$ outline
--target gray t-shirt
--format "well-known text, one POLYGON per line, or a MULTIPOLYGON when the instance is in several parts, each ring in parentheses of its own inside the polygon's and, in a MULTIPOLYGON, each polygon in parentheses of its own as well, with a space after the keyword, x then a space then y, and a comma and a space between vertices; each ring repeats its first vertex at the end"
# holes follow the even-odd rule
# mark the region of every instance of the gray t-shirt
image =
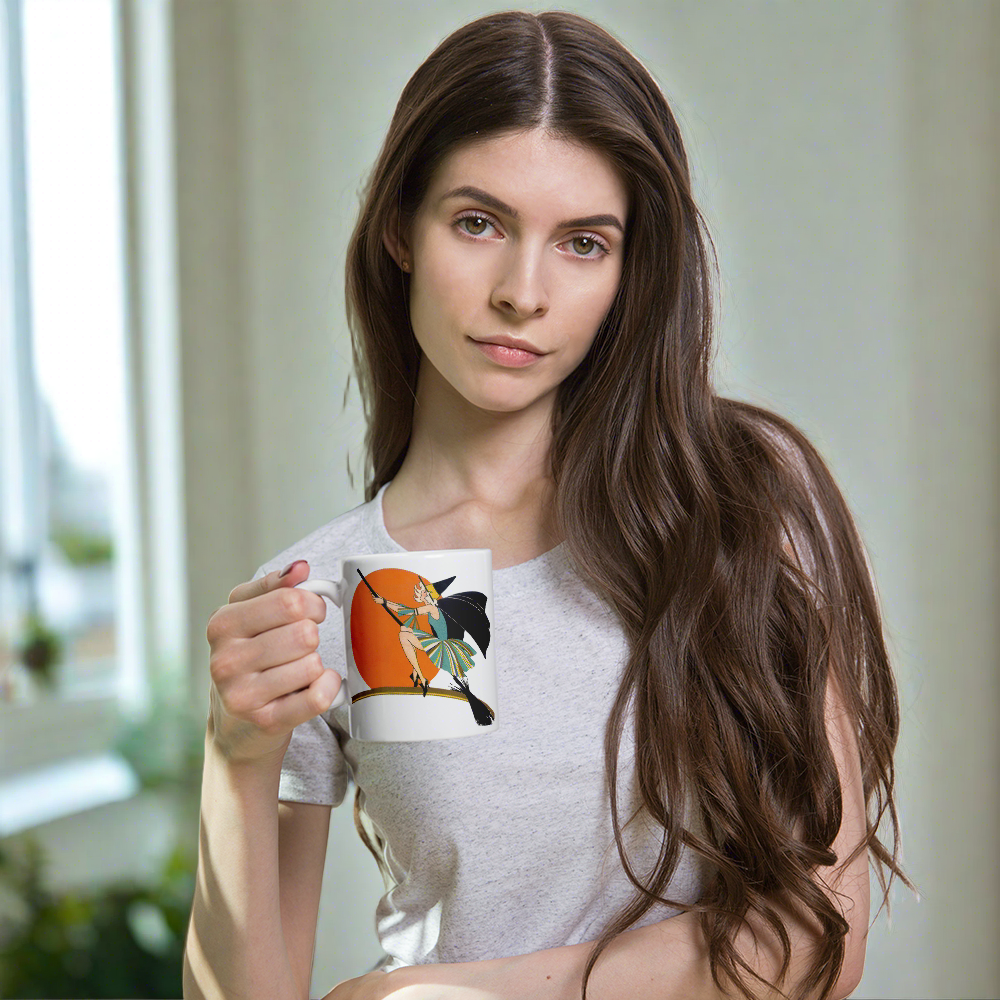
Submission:
MULTIPOLYGON (((563 544, 529 561, 493 571, 494 605, 490 612, 498 682, 497 730, 472 737, 388 744, 350 739, 345 705, 296 727, 284 760, 279 799, 340 806, 352 780, 359 790, 363 824, 383 850, 380 867, 387 888, 376 910, 376 931, 386 955, 383 967, 485 960, 593 940, 634 890, 623 871, 613 837, 603 751, 604 730, 628 647, 615 614, 579 579, 563 544)), ((312 578, 329 578, 338 571, 337 559, 346 554, 406 551, 387 533, 382 514, 383 487, 374 499, 335 518, 260 567, 258 576, 305 557, 312 578)), ((661 833, 643 816, 624 830, 632 869, 642 876, 656 863, 661 833)), ((325 666, 346 675, 342 612, 331 604, 320 627, 320 654, 325 666)), ((706 869, 686 848, 666 896, 695 903, 703 890, 706 869)), ((626 725, 619 761, 619 804, 622 823, 634 812, 633 782, 634 738, 626 725)), ((643 926, 677 914, 678 910, 657 905, 634 926, 643 926)))

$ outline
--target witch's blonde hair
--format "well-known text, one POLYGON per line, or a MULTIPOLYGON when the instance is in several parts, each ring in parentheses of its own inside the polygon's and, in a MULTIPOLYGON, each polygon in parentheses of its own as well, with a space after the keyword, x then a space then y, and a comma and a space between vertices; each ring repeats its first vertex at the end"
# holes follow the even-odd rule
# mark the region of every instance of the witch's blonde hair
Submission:
POLYGON ((434 601, 436 602, 440 599, 440 595, 431 583, 421 576, 417 575, 421 584, 434 601))

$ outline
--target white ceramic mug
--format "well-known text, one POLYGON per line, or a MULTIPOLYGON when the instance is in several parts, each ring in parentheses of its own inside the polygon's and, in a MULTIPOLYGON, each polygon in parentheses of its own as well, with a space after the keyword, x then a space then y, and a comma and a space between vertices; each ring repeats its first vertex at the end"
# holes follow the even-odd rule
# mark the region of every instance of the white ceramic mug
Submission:
POLYGON ((347 677, 332 707, 348 703, 350 735, 356 739, 392 742, 450 738, 488 733, 497 730, 497 690, 491 622, 493 617, 492 556, 491 549, 448 549, 344 556, 340 561, 340 580, 307 580, 297 586, 329 599, 343 610, 347 677))

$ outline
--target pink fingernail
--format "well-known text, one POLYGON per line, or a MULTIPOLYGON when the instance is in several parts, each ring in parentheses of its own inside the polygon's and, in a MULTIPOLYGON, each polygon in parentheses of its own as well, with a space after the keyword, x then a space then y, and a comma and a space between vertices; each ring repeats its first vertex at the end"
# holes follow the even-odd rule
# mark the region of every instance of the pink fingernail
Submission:
POLYGON ((282 578, 291 572, 292 569, 299 564, 304 564, 307 560, 296 560, 289 564, 283 569, 279 575, 279 578, 282 578))

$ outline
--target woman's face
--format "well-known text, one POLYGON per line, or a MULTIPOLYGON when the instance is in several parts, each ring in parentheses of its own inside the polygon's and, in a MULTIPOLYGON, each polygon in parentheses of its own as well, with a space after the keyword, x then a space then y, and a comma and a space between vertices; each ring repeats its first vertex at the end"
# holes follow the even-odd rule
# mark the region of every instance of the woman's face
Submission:
POLYGON ((540 129, 495 137, 459 147, 442 162, 404 239, 402 254, 410 260, 410 317, 423 356, 420 375, 423 391, 458 394, 475 407, 497 413, 552 406, 558 385, 583 361, 615 296, 622 272, 625 225, 629 208, 627 190, 614 165, 596 149, 554 138, 540 129), (531 348, 529 356, 481 346, 477 343, 505 337, 516 339, 531 348), (513 365, 510 358, 530 360, 527 365, 513 365))

